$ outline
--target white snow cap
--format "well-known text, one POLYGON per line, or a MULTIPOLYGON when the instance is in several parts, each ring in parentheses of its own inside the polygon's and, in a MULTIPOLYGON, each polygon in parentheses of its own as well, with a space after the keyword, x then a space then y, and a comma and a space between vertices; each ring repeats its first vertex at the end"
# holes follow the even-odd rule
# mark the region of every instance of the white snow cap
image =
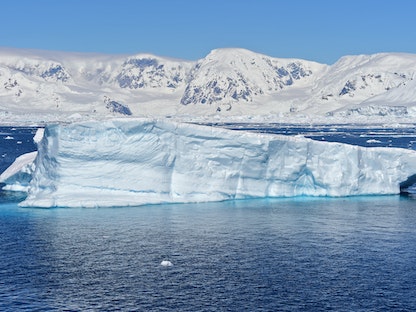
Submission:
POLYGON ((345 56, 333 65, 328 65, 300 59, 277 58, 242 49, 234 48, 213 50, 205 57, 197 61, 176 60, 148 54, 126 55, 102 55, 23 50, 0 48, 0 101, 0 120, 3 124, 20 122, 33 123, 98 119, 131 114, 136 117, 159 117, 174 116, 178 118, 197 117, 230 119, 239 117, 248 120, 254 118, 306 122, 310 120, 329 123, 342 122, 369 122, 370 116, 372 123, 387 122, 393 119, 402 122, 413 122, 416 115, 416 94, 415 87, 416 67, 416 54, 392 53, 365 55, 345 56))

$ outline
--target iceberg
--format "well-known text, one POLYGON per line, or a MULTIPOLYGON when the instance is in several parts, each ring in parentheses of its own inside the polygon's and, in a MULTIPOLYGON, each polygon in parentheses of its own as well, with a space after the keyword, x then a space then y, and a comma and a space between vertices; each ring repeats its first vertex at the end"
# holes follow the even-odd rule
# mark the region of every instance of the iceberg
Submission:
POLYGON ((27 198, 19 205, 27 207, 97 207, 133 206, 147 204, 198 202, 267 197, 310 196, 339 196, 396 194, 400 193, 400 184, 416 174, 416 151, 402 149, 375 147, 367 148, 339 143, 314 141, 307 138, 239 131, 194 124, 177 122, 167 119, 116 119, 104 121, 95 121, 50 125, 45 128, 43 138, 38 144, 38 152, 27 198))
POLYGON ((32 176, 34 169, 34 161, 37 155, 37 151, 33 152, 27 153, 16 158, 14 162, 0 175, 0 183, 6 184, 1 189, 9 191, 18 191, 27 192, 32 176))

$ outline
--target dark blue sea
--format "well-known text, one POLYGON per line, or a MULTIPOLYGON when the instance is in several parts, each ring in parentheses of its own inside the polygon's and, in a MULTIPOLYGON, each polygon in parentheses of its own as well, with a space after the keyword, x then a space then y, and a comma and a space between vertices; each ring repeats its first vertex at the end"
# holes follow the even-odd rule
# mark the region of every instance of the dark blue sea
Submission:
MULTIPOLYGON (((412 311, 416 310, 416 201, 413 197, 397 196, 329 198, 311 198, 307 197, 234 201, 201 204, 159 205, 124 208, 74 209, 38 209, 18 207, 19 195, 2 192, 0 198, 0 311, 412 311), (163 260, 171 261, 172 266, 161 266, 163 260)), ((15 144, 31 151, 30 143, 24 144, 24 138, 32 136, 35 129, 17 129, 3 128, 0 132, 9 133, 0 138, 0 155, 12 156, 14 148, 2 144, 5 136, 13 137, 15 144)), ((396 133, 369 139, 375 144, 385 139, 388 144, 395 142, 396 133)), ((416 140, 407 133, 399 141, 409 149, 416 140)))

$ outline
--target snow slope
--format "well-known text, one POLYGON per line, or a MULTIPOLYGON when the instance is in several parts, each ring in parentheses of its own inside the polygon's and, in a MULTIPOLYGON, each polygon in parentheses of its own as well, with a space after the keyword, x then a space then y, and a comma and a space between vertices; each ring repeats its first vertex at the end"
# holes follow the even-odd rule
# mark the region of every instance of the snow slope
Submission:
POLYGON ((302 85, 302 82, 314 74, 318 73, 326 68, 327 66, 311 62, 292 59, 277 59, 242 49, 219 49, 213 51, 203 59, 198 62, 194 68, 181 101, 183 105, 198 104, 213 105, 219 112, 222 107, 229 111, 240 102, 244 105, 254 101, 257 97, 262 98, 262 96, 273 94, 292 86, 302 85))
POLYGON ((305 138, 235 131, 205 126, 154 119, 118 119, 104 122, 87 122, 47 126, 43 140, 39 144, 38 155, 35 162, 35 171, 29 189, 29 195, 21 206, 52 207, 58 206, 73 207, 121 206, 179 202, 215 201, 256 197, 297 196, 301 195, 320 196, 342 196, 372 194, 397 194, 400 190, 400 184, 416 174, 416 151, 388 148, 365 148, 343 144, 314 141, 305 138))
POLYGON ((335 119, 353 122, 355 117, 376 117, 397 118, 406 122, 414 120, 416 113, 415 77, 416 69, 416 55, 399 53, 384 53, 369 55, 345 56, 332 66, 304 60, 275 58, 243 49, 219 49, 211 51, 207 56, 197 61, 187 61, 155 56, 150 54, 124 55, 105 55, 70 53, 47 51, 34 51, 0 48, 0 122, 14 121, 33 122, 64 121, 78 119, 97 119, 123 115, 159 117, 170 116, 184 119, 197 116, 208 118, 250 118, 257 116, 278 121, 286 119, 302 121, 305 116, 310 120, 335 119))
POLYGON ((413 112, 407 108, 415 107, 416 101, 414 87, 414 79, 416 76, 416 60, 415 55, 399 53, 393 54, 383 54, 352 56, 343 57, 331 67, 327 74, 317 84, 316 89, 320 90, 322 102, 339 102, 341 107, 333 112, 335 114, 341 114, 348 115, 361 114, 369 116, 374 115, 398 115, 405 116, 409 114, 415 116, 413 112))

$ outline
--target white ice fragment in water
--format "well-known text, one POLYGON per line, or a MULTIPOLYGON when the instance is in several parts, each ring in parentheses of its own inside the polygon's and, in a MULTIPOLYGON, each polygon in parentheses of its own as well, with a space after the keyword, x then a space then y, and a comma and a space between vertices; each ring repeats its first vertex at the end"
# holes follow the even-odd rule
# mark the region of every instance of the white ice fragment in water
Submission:
POLYGON ((162 266, 172 266, 173 265, 171 261, 167 260, 163 260, 160 264, 162 266))

